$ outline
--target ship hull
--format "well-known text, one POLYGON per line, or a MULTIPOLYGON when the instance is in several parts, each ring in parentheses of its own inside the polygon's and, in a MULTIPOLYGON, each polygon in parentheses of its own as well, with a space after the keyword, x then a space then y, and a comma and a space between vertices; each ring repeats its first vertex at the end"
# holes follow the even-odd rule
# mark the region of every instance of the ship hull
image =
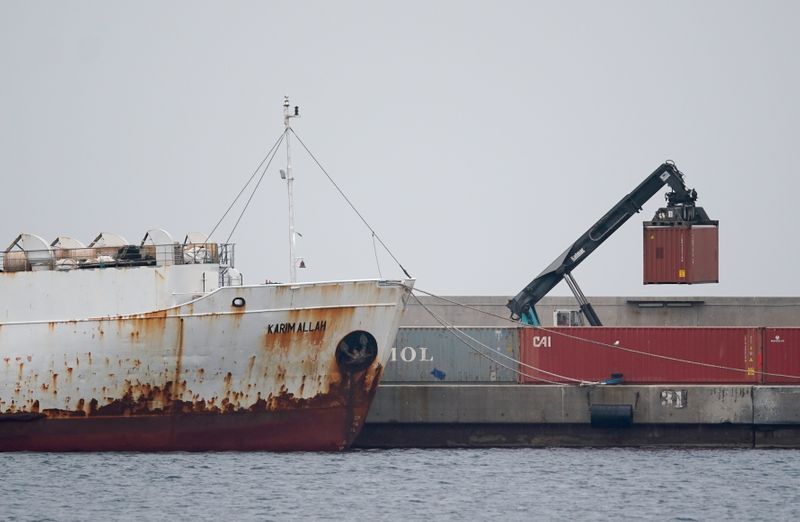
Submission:
POLYGON ((222 288, 192 302, 156 312, 101 318, 0 323, 0 451, 71 451, 340 450, 349 447, 361 428, 388 356, 409 289, 397 282, 353 281, 330 283, 222 288), (355 346, 352 339, 361 339, 361 346, 355 346))
POLYGON ((358 406, 345 405, 311 409, 286 409, 270 412, 251 412, 227 414, 193 414, 122 416, 48 419, 44 418, 0 421, 0 446, 3 451, 43 451, 62 452, 85 451, 338 451, 348 448, 364 423, 354 421, 365 418, 368 406, 364 403, 358 406))

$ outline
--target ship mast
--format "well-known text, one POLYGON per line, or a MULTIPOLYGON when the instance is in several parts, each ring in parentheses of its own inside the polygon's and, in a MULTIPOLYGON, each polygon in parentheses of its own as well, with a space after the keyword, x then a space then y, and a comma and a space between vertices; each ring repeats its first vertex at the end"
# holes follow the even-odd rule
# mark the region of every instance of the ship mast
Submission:
POLYGON ((284 109, 284 119, 287 161, 285 177, 287 183, 288 199, 288 209, 289 215, 288 219, 289 229, 289 234, 290 282, 294 284, 297 280, 297 257, 295 256, 296 236, 294 221, 293 186, 294 178, 292 172, 290 137, 291 132, 290 119, 295 117, 299 117, 299 107, 295 106, 293 115, 289 112, 290 105, 288 96, 285 96, 283 105, 284 109))

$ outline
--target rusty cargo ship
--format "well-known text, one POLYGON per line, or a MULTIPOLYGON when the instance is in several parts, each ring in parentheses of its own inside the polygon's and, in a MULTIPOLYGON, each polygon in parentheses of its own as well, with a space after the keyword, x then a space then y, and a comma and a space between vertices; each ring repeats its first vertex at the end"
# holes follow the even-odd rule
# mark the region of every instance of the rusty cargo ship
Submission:
POLYGON ((233 267, 233 244, 212 244, 195 234, 178 243, 162 230, 152 230, 135 246, 114 234, 101 234, 87 246, 63 236, 50 243, 37 236, 22 233, 0 257, 0 450, 67 451, 256 450, 340 450, 348 447, 361 429, 391 347, 412 281, 362 280, 310 283, 242 285, 241 275, 233 267))

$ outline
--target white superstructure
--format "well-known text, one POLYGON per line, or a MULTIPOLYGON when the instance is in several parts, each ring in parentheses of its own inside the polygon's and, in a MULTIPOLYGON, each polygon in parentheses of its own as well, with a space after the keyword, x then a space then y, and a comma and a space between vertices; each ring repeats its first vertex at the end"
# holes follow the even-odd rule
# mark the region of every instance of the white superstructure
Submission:
MULTIPOLYGON (((102 233, 86 248, 77 240, 60 236, 50 244, 32 234, 21 234, 0 257, 0 322, 69 320, 143 313, 167 308, 193 300, 211 292, 223 285, 242 285, 241 275, 231 265, 233 246, 190 242, 161 243, 172 238, 167 232, 150 230, 139 245, 129 245, 118 235, 102 233)), ((186 239, 203 237, 190 234, 186 239)))

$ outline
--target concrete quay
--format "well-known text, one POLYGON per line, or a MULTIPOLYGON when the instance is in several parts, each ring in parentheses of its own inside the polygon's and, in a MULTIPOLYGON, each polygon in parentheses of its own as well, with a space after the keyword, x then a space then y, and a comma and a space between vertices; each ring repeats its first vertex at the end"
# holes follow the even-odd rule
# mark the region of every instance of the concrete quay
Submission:
MULTIPOLYGON (((785 327, 800 326, 800 297, 647 297, 631 296, 627 297, 589 296, 589 300, 605 326, 744 326, 785 327)), ((431 310, 451 324, 463 326, 515 326, 508 318, 510 314, 506 304, 511 296, 450 296, 445 298, 465 306, 423 295, 420 300, 431 310)), ((574 297, 546 296, 536 306, 543 326, 554 326, 557 312, 577 312, 579 308, 574 297)), ((410 300, 400 325, 406 327, 441 326, 416 300, 410 300)))
POLYGON ((726 385, 614 385, 568 386, 500 384, 457 384, 451 385, 385 384, 380 386, 361 434, 354 447, 546 447, 553 446, 572 447, 651 446, 800 448, 800 386, 726 385), (613 417, 607 416, 610 407, 613 417))

